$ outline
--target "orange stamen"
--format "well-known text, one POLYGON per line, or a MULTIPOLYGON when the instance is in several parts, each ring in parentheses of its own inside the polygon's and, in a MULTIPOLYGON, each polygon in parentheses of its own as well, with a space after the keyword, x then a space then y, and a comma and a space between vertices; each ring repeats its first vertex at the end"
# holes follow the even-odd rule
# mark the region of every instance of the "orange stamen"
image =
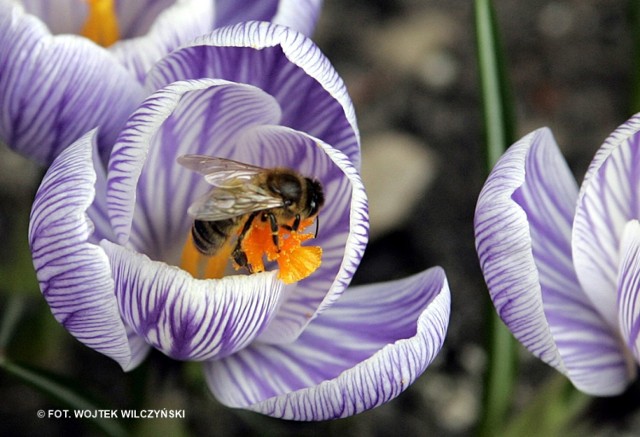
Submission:
POLYGON ((253 271, 257 273, 265 270, 263 259, 264 256, 268 261, 277 262, 279 269, 278 277, 287 284, 299 281, 307 277, 317 270, 321 264, 322 249, 317 246, 301 246, 303 242, 313 238, 313 234, 304 234, 300 232, 313 223, 314 219, 306 219, 300 225, 298 231, 290 231, 280 227, 278 234, 279 244, 279 250, 274 244, 269 222, 256 219, 242 241, 242 248, 253 271))
POLYGON ((103 47, 107 47, 118 41, 120 36, 117 17, 115 12, 113 0, 84 0, 87 2, 89 9, 86 21, 81 31, 81 35, 90 39, 103 47))

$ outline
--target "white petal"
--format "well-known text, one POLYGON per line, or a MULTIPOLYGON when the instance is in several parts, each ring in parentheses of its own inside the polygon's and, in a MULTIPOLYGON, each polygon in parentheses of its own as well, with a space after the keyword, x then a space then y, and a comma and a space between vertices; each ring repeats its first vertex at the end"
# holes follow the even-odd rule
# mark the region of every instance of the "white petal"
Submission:
POLYGON ((109 258, 115 283, 115 290, 121 314, 129 326, 148 343, 172 358, 184 360, 204 360, 224 357, 246 347, 269 323, 280 302, 282 284, 273 272, 246 276, 236 275, 217 280, 203 280, 195 279, 185 271, 161 262, 152 261, 147 257, 104 240, 101 244, 109 258))
POLYGON ((224 157, 233 142, 233 137, 249 125, 276 122, 279 116, 278 108, 273 99, 255 87, 216 80, 176 82, 149 97, 131 117, 114 148, 109 165, 107 197, 111 222, 121 244, 125 244, 131 236, 134 247, 154 258, 176 263, 190 224, 186 212, 190 204, 209 189, 201 176, 177 164, 176 157, 186 154, 200 154, 224 157), (136 227, 132 235, 131 230, 134 223, 136 227))
POLYGON ((54 162, 48 171, 36 196, 30 218, 29 240, 37 275, 42 292, 57 320, 73 335, 86 345, 114 359, 127 371, 136 366, 144 356, 144 348, 139 346, 133 337, 129 343, 125 325, 119 313, 108 258, 100 247, 88 242, 94 226, 84 213, 93 201, 96 176, 93 167, 92 150, 95 146, 95 131, 92 131, 65 150, 54 162))
MULTIPOLYGON (((629 349, 633 354, 637 362, 640 362, 640 223, 636 220, 631 220, 625 227, 622 238, 621 263, 619 276, 618 305, 620 329, 624 340, 629 349)), ((630 368, 635 375, 636 366, 630 362, 630 368)))
POLYGON ((360 154, 359 135, 353 106, 343 82, 328 60, 311 40, 288 28, 267 23, 249 22, 223 28, 204 36, 177 50, 159 62, 149 75, 148 85, 155 89, 179 80, 207 78, 216 78, 253 85, 272 95, 279 103, 283 114, 281 124, 317 137, 346 154, 353 162, 355 167, 359 168, 360 154))
POLYGON ((214 13, 213 8, 216 1, 190 0, 180 0, 168 2, 146 1, 137 0, 119 2, 118 9, 119 22, 121 26, 123 39, 111 46, 108 50, 142 83, 148 72, 158 60, 180 46, 200 35, 213 30, 214 13))
POLYGON ((597 309, 614 329, 618 327, 616 295, 619 260, 620 240, 625 225, 630 219, 640 218, 640 132, 640 116, 636 116, 628 121, 615 131, 596 155, 581 189, 577 205, 572 243, 575 268, 581 285, 597 309))
POLYGON ((441 348, 448 324, 450 296, 445 276, 441 269, 435 268, 402 280, 352 288, 332 307, 315 320, 294 344, 278 346, 255 345, 221 361, 209 362, 205 366, 208 382, 215 396, 226 405, 249 409, 273 416, 296 420, 324 420, 352 415, 377 406, 394 398, 411 384, 425 369, 441 348))

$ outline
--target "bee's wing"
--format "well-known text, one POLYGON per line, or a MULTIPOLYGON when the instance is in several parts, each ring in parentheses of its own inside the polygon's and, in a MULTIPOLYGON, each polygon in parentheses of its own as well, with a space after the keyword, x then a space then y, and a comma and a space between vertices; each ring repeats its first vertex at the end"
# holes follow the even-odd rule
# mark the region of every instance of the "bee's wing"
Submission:
POLYGON ((216 221, 223 220, 240 216, 254 212, 283 206, 283 201, 269 194, 259 186, 239 180, 233 184, 229 184, 223 187, 219 187, 215 188, 204 196, 197 200, 189 207, 188 212, 194 219, 208 221, 216 221))
POLYGON ((242 180, 246 181, 251 179, 256 175, 264 171, 264 169, 259 167, 227 159, 200 155, 185 155, 178 157, 177 162, 186 168, 202 174, 208 183, 216 187, 223 187, 234 184, 238 180, 242 180))
POLYGON ((222 220, 236 217, 257 211, 283 206, 282 199, 275 197, 257 185, 253 183, 254 177, 265 170, 259 167, 227 159, 198 155, 184 155, 177 158, 178 163, 186 168, 202 174, 207 182, 214 187, 213 190, 194 202, 188 209, 188 213, 197 220, 212 221, 222 220))

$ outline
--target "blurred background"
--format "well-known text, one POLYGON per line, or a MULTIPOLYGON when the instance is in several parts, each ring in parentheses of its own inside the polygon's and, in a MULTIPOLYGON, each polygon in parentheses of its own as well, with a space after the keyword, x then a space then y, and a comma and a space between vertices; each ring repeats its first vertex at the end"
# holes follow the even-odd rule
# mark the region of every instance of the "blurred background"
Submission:
MULTIPOLYGON (((372 239, 353 283, 361 284, 403 277, 435 265, 444 266, 452 292, 452 314, 447 340, 438 358, 415 384, 391 403, 352 418, 320 423, 292 423, 223 407, 212 398, 197 365, 176 362, 153 352, 141 367, 126 376, 113 361, 81 345, 55 322, 38 290, 27 246, 28 211, 43 171, 1 147, 0 156, 0 314, 22 314, 5 354, 16 361, 53 372, 65 378, 101 405, 122 408, 184 409, 186 419, 129 421, 138 435, 171 435, 386 436, 466 436, 474 433, 482 407, 482 386, 487 357, 484 329, 488 296, 475 254, 472 225, 475 203, 485 177, 482 119, 474 30, 473 2, 466 0, 327 0, 314 38, 346 82, 356 108, 362 136, 364 182, 369 194, 372 239)), ((637 67, 633 60, 633 24, 628 0, 519 1, 495 0, 494 4, 506 54, 506 63, 516 107, 518 137, 544 125, 551 128, 578 181, 605 137, 633 113, 632 98, 637 67)), ((88 435, 101 435, 89 421, 37 419, 36 410, 66 408, 4 372, 0 374, 0 435, 55 435, 72 432, 88 435)), ((592 399, 579 415, 573 432, 580 434, 625 436, 640 433, 640 391, 637 383, 621 396, 607 399, 592 399)), ((557 379, 556 372, 521 350, 519 373, 511 410, 514 417, 540 399, 542 389, 557 379)))

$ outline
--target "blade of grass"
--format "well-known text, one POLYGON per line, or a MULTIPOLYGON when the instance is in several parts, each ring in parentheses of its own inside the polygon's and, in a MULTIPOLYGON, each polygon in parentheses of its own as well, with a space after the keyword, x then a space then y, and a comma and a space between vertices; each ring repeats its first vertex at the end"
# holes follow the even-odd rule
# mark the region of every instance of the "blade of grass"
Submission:
MULTIPOLYGON (((483 105, 486 163, 488 173, 506 149, 514 140, 514 115, 503 62, 503 55, 491 0, 475 0, 475 17, 478 63, 483 105)), ((516 345, 511 333, 506 329, 497 315, 492 305, 488 304, 487 313, 488 369, 485 377, 483 409, 478 431, 480 436, 489 436, 498 435, 504 424, 511 401, 517 366, 516 345)))

